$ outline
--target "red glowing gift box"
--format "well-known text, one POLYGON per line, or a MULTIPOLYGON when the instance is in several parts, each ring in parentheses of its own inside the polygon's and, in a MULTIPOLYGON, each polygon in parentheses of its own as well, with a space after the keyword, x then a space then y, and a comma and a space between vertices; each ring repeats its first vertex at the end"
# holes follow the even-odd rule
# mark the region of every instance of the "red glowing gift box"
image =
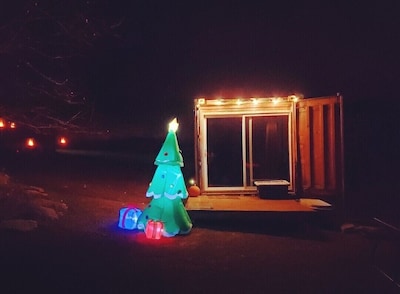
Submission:
POLYGON ((162 235, 163 231, 163 224, 161 221, 149 220, 147 223, 145 230, 145 234, 147 238, 152 239, 160 239, 162 235))

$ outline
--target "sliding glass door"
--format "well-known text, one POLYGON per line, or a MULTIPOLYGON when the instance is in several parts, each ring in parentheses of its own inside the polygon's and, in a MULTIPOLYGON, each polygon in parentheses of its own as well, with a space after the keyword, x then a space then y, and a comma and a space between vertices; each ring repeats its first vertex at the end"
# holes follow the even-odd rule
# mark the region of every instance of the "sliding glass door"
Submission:
POLYGON ((206 125, 206 169, 207 187, 210 191, 222 189, 255 190, 254 180, 263 179, 284 179, 291 182, 291 173, 290 130, 289 114, 261 115, 235 115, 213 116, 205 117, 206 125))

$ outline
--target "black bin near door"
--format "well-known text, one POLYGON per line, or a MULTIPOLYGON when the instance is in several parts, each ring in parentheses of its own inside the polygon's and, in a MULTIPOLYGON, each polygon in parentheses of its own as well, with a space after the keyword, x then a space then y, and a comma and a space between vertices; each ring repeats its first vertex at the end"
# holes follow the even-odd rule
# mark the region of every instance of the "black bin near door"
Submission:
POLYGON ((254 182, 254 183, 257 187, 259 197, 263 199, 290 199, 293 198, 289 196, 288 191, 289 182, 285 180, 259 180, 254 182))

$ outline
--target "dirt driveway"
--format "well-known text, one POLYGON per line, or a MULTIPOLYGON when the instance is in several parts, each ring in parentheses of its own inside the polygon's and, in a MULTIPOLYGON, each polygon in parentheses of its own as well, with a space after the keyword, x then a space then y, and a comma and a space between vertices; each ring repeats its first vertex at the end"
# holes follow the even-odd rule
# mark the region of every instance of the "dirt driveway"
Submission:
POLYGON ((43 187, 53 199, 66 202, 69 211, 60 220, 42 223, 37 230, 25 233, 0 231, 1 293, 51 292, 56 293, 133 293, 139 291, 150 293, 319 293, 396 293, 397 289, 371 266, 369 256, 372 242, 357 234, 345 234, 335 230, 327 229, 310 220, 274 220, 264 215, 249 217, 238 214, 202 215, 193 215, 194 227, 190 235, 162 239, 158 241, 149 240, 140 232, 123 231, 117 228, 118 210, 129 203, 144 205, 147 201, 144 195, 154 171, 154 166, 135 162, 83 157, 58 157, 56 161, 46 162, 34 161, 14 164, 8 168, 13 177, 24 183, 43 187))

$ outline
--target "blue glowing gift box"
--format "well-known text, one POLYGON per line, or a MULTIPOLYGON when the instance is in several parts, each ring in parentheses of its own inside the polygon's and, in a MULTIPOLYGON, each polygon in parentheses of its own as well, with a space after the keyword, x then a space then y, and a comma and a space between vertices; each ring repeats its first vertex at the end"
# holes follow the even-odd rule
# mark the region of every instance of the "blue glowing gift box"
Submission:
POLYGON ((135 207, 125 207, 120 209, 118 227, 123 228, 121 229, 133 230, 137 228, 137 223, 138 219, 142 212, 141 210, 135 207))

